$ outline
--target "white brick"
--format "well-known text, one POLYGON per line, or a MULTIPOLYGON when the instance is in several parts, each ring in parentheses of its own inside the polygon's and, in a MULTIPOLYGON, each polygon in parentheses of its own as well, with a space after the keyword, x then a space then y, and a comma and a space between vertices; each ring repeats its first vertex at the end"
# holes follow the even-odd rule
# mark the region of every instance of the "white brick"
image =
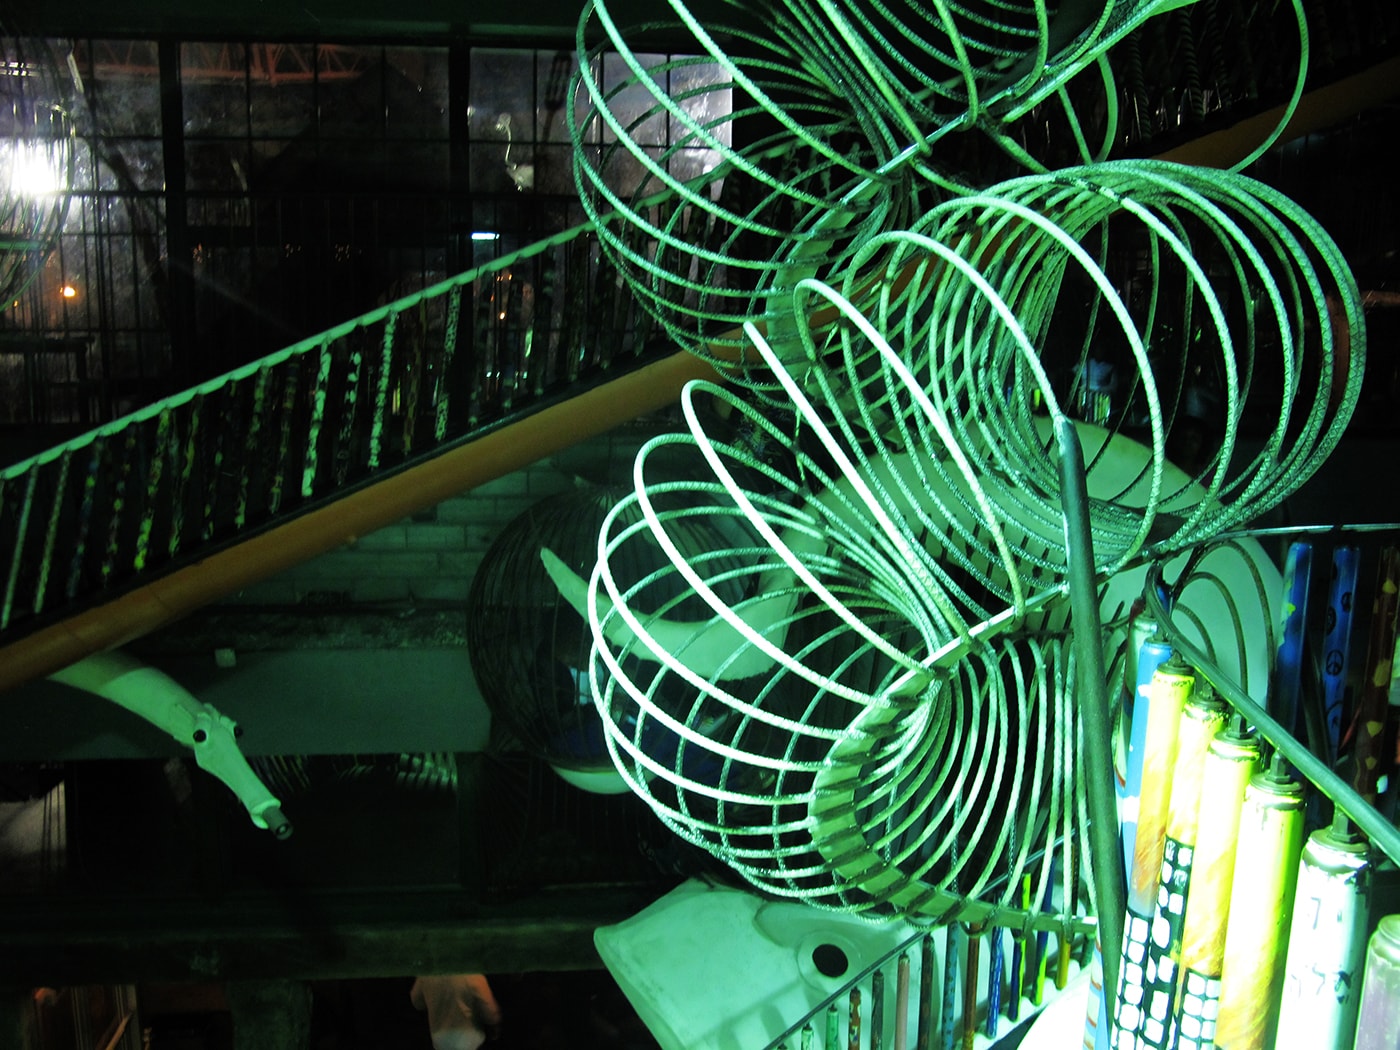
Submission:
POLYGON ((406 548, 406 526, 402 524, 395 524, 375 531, 359 538, 349 547, 350 550, 364 552, 400 551, 406 548))
POLYGON ((504 496, 517 496, 526 494, 529 490, 528 483, 528 474, 524 470, 515 472, 483 483, 470 490, 470 495, 475 498, 482 498, 504 496))
POLYGON ((445 500, 436 506, 438 523, 469 524, 480 520, 483 504, 490 506, 489 502, 475 499, 470 496, 461 496, 445 500))
POLYGON ((439 573, 444 576, 455 576, 469 579, 475 575, 483 560, 483 555, 479 552, 462 552, 448 553, 438 554, 439 573))
POLYGON ((312 560, 283 575, 299 582, 315 581, 320 586, 329 581, 340 580, 352 583, 362 577, 411 577, 433 575, 437 568, 436 554, 426 552, 372 552, 336 551, 312 560))
POLYGON ((464 549, 466 545, 465 528, 460 524, 446 524, 440 523, 416 523, 405 527, 406 546, 408 550, 415 551, 429 550, 438 551, 459 551, 464 549))

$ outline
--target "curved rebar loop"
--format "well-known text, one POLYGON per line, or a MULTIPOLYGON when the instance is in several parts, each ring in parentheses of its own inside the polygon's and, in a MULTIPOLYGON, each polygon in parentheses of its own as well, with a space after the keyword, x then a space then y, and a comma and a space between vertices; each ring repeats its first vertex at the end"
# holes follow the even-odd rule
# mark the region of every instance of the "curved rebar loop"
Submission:
POLYGON ((833 323, 803 328, 806 386, 822 386, 848 443, 867 449, 868 460, 930 449, 914 460, 942 473, 949 443, 985 465, 983 486, 1001 521, 1035 537, 1050 549, 1040 567, 1058 575, 1064 566, 1060 491, 1047 418, 1058 412, 1079 414, 1092 371, 1106 366, 1115 379, 1096 432, 1083 428, 1099 572, 1112 572, 1144 554, 1171 554, 1260 515, 1300 486, 1336 446, 1359 396, 1366 346, 1359 293, 1338 248, 1304 211, 1274 191, 1243 176, 1143 160, 1111 163, 1022 178, 935 207, 912 230, 878 234, 856 252, 841 295, 807 280, 794 293, 796 315, 811 318, 835 308, 833 323), (1183 435, 1206 425, 1199 402, 1208 399, 1220 421, 1180 471, 1183 435), (1257 450, 1247 453, 1238 440, 1242 423, 1259 433, 1257 450), (932 408, 948 428, 931 439, 926 423, 932 408), (1130 258, 1132 269, 1108 266, 1109 258, 1130 258))
POLYGON ((661 24, 620 28, 602 0, 593 0, 581 16, 576 40, 582 60, 568 117, 580 196, 620 274, 677 344, 731 366, 737 380, 774 394, 772 378, 758 368, 738 328, 745 321, 774 326, 769 341, 782 349, 790 327, 783 297, 805 276, 833 281, 847 266, 853 247, 880 230, 904 228, 935 202, 970 188, 935 163, 936 145, 947 134, 976 128, 1036 167, 1000 128, 1040 99, 1062 93, 1069 78, 1092 66, 1114 99, 1105 49, 1162 5, 1152 2, 1067 6, 1054 15, 1042 0, 987 9, 950 2, 876 4, 829 0, 734 5, 730 24, 701 23, 679 0, 672 0, 670 29, 690 38, 689 57, 661 57, 635 52, 628 40, 661 24))
MULTIPOLYGON (((595 649, 591 676, 611 755, 624 780, 682 837, 710 851, 760 889, 833 909, 902 915, 928 923, 962 917, 1039 930, 1085 924, 1065 884, 1069 864, 1051 870, 1055 850, 1083 855, 1082 824, 1076 817, 1078 716, 1072 701, 1070 653, 1062 635, 972 638, 941 668, 914 659, 940 646, 940 602, 917 593, 871 528, 872 509, 849 491, 794 504, 803 486, 774 473, 772 493, 730 492, 724 483, 646 480, 650 458, 695 437, 658 438, 638 459, 639 491, 622 502, 600 539, 600 568, 593 582, 595 649), (740 521, 756 537, 752 547, 709 551, 635 579, 625 576, 632 544, 678 552, 698 520, 724 516, 728 535, 740 521), (675 620, 666 602, 651 612, 650 592, 675 593, 674 576, 684 577, 687 591, 716 606, 710 619, 675 620), (716 599, 738 580, 735 555, 748 555, 746 598, 726 606, 716 599), (1019 909, 1022 877, 1031 876, 1036 902, 1055 899, 1054 909, 1019 909)), ((707 446, 727 475, 763 469, 733 447, 707 446)), ((818 458, 804 459, 808 480, 822 475, 818 458)))

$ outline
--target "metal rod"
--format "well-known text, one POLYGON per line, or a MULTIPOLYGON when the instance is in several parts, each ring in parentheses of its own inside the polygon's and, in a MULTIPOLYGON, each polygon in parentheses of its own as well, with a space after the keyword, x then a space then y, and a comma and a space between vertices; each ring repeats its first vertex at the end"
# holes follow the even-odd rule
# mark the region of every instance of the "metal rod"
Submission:
MULTIPOLYGON (((1101 943, 1107 946, 1121 944, 1126 904, 1125 874, 1119 840, 1111 744, 1111 717, 1105 669, 1083 455, 1073 421, 1062 415, 1055 417, 1069 575, 1070 599, 1078 673, 1076 678, 1084 742, 1089 833, 1101 943)), ((1104 951, 1105 988, 1117 987, 1119 958, 1113 950, 1104 951)))

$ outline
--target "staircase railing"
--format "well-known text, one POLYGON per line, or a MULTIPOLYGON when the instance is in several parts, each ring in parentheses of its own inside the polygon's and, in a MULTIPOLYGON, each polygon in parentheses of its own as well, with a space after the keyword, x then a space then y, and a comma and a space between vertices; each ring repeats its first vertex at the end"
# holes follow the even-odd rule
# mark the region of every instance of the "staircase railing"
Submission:
POLYGON ((141 409, 0 472, 0 644, 6 644, 330 499, 486 431, 584 382, 658 357, 650 320, 623 291, 589 224, 580 225, 397 300, 226 374, 141 409))

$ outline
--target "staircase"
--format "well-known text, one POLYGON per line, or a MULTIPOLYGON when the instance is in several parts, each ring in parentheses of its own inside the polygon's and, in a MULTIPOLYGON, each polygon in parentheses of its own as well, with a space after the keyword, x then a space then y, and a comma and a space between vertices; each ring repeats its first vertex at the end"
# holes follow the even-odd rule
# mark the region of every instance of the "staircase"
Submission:
POLYGON ((707 366, 654 338, 649 316, 636 307, 600 251, 594 224, 584 224, 419 291, 0 471, 0 576, 0 691, 48 674, 87 655, 124 644, 228 593, 673 400, 686 379, 710 373, 707 366))

